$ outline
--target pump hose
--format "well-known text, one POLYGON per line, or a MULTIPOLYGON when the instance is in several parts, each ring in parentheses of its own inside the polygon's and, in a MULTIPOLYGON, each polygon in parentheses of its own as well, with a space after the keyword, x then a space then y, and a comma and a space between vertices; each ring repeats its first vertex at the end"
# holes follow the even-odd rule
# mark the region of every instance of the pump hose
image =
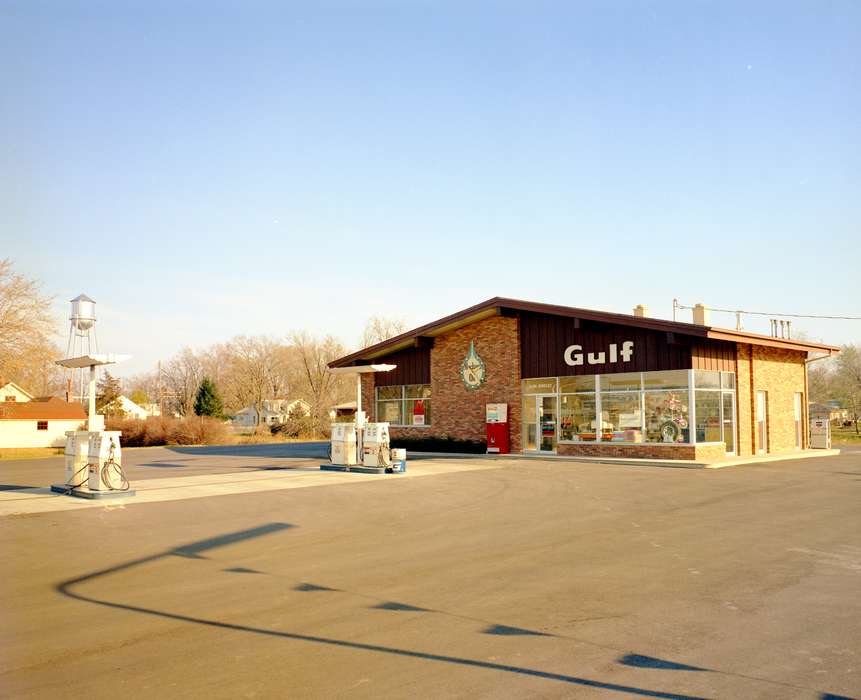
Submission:
POLYGON ((391 465, 386 464, 386 460, 384 456, 384 451, 388 450, 388 443, 383 443, 378 449, 378 467, 386 468, 391 465))
POLYGON ((75 485, 74 483, 77 479, 78 475, 83 471, 87 471, 91 465, 89 463, 84 465, 74 473, 70 481, 64 485, 72 489, 81 488, 85 485, 85 481, 81 483, 75 485))
POLYGON ((108 490, 119 491, 129 491, 130 485, 122 468, 111 456, 102 466, 101 475, 102 483, 108 486, 108 490), (110 476, 111 466, 116 471, 120 478, 121 482, 121 487, 115 488, 111 485, 110 476))

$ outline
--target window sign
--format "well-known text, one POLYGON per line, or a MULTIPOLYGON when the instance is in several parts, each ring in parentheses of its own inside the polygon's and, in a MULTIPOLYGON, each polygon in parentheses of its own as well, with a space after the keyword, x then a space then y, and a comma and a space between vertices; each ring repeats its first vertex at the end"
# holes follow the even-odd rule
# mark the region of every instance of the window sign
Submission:
MULTIPOLYGON (((523 393, 530 394, 557 393, 557 381, 555 377, 552 378, 539 378, 522 380, 522 389, 523 393)), ((594 383, 593 388, 594 391, 594 383)))

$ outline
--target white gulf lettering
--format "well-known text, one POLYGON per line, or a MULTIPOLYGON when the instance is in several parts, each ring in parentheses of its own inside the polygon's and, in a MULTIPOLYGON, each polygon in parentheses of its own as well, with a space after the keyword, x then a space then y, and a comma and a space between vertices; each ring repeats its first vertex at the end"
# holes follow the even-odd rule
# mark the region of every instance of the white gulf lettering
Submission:
MULTIPOLYGON (((621 346, 621 351, 616 343, 609 344, 609 361, 607 358, 608 353, 604 351, 594 352, 587 352, 586 357, 588 364, 592 365, 608 363, 617 363, 620 357, 623 362, 629 362, 633 359, 634 347, 634 341, 624 341, 621 346)), ((583 347, 580 345, 571 345, 566 348, 564 352, 564 361, 569 366, 579 366, 584 364, 584 358, 583 347)))
POLYGON ((573 366, 583 365, 583 356, 581 352, 577 352, 582 350, 582 346, 578 345, 572 345, 567 347, 564 354, 564 360, 567 365, 573 366))
POLYGON ((605 352, 602 351, 597 353, 588 353, 588 363, 591 365, 597 364, 601 364, 605 363, 605 352))
POLYGON ((631 341, 625 341, 622 345, 622 349, 621 353, 623 361, 627 362, 631 360, 633 355, 634 343, 631 341))

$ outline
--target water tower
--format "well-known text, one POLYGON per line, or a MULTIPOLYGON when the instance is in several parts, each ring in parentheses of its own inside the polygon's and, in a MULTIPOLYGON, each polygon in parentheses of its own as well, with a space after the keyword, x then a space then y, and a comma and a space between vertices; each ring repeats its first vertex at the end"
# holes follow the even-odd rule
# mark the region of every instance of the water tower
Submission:
MULTIPOLYGON (((95 301, 82 293, 71 301, 70 327, 66 354, 66 358, 72 358, 99 353, 95 323, 96 325, 95 301)), ((77 389, 76 399, 83 403, 85 401, 84 386, 85 381, 83 368, 76 368, 72 370, 71 385, 77 389)))

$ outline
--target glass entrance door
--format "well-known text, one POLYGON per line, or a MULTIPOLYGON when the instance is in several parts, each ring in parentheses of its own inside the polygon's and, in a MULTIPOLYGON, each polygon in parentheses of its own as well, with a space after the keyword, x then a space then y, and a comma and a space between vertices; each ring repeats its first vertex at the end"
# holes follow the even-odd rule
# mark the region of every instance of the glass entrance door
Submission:
POLYGON ((735 453, 735 429, 734 406, 734 395, 725 391, 722 395, 722 411, 723 439, 726 445, 726 453, 730 455, 735 453))
POLYGON ((539 450, 545 452, 555 452, 557 444, 557 398, 554 394, 553 396, 541 396, 537 397, 537 409, 539 425, 539 450))
POLYGON ((557 447, 557 420, 558 408, 556 395, 538 395, 536 396, 525 396, 523 400, 523 413, 522 417, 524 432, 524 451, 555 452, 557 447))

